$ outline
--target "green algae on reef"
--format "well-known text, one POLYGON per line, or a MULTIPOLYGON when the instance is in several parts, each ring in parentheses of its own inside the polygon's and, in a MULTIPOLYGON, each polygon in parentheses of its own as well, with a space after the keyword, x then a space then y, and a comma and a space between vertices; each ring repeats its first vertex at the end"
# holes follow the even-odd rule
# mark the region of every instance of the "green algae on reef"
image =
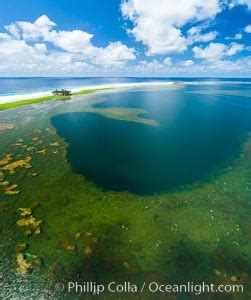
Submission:
MULTIPOLYGON (((31 296, 36 297, 43 295, 54 299, 58 296, 49 282, 86 281, 110 282, 115 280, 118 282, 129 281, 140 284, 144 281, 156 281, 162 283, 183 283, 188 281, 221 284, 225 285, 235 283, 244 285, 244 295, 231 295, 232 299, 250 299, 250 263, 251 259, 250 242, 251 235, 249 219, 250 214, 251 170, 251 136, 248 137, 238 158, 218 174, 206 181, 195 184, 175 192, 149 196, 142 196, 124 192, 103 191, 80 175, 74 173, 66 159, 67 144, 58 137, 54 129, 49 124, 48 108, 43 106, 28 110, 22 109, 1 116, 6 124, 11 118, 18 126, 1 134, 0 159, 6 159, 6 154, 11 154, 14 162, 32 156, 32 169, 16 168, 15 173, 4 171, 5 178, 16 183, 20 189, 20 194, 11 196, 4 195, 2 188, 0 194, 0 225, 3 243, 2 248, 5 253, 0 266, 4 284, 10 284, 25 288, 12 291, 11 297, 31 296), (41 234, 26 235, 17 223, 24 208, 33 210, 35 218, 43 221, 41 234), (27 273, 26 278, 15 272, 17 264, 27 273), (42 260, 38 268, 29 265, 38 258, 42 260), (31 172, 39 174, 36 176, 28 176, 31 172)), ((189 295, 182 295, 183 299, 191 299, 189 295)), ((173 295, 173 299, 180 299, 177 295, 173 295)))

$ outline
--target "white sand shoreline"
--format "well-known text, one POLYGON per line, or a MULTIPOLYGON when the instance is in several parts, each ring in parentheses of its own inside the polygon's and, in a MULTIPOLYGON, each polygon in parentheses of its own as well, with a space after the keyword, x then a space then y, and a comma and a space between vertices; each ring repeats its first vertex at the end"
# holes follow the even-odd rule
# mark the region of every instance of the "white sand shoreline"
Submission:
MULTIPOLYGON (((125 83, 109 84, 86 86, 70 89, 73 92, 77 92, 85 90, 94 89, 99 89, 110 88, 114 89, 139 87, 150 86, 171 86, 177 84, 174 82, 143 82, 141 83, 125 83)), ((41 97, 52 96, 51 90, 47 92, 37 92, 33 93, 23 94, 4 96, 0 96, 0 104, 2 104, 20 101, 24 100, 40 98, 41 97)))

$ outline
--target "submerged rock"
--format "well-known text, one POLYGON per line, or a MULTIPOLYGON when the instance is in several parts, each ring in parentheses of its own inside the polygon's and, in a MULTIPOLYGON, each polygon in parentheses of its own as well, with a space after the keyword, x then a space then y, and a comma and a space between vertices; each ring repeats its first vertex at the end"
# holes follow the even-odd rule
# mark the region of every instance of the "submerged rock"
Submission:
POLYGON ((80 239, 81 235, 81 232, 79 232, 75 234, 75 238, 76 240, 80 239))
POLYGON ((6 190, 4 194, 7 195, 16 195, 20 193, 20 191, 13 191, 9 190, 11 191, 6 190))
POLYGON ((34 266, 34 268, 40 268, 42 266, 43 262, 41 258, 37 257, 32 261, 32 266, 34 266))
POLYGON ((27 243, 23 242, 25 243, 21 243, 17 245, 16 250, 17 253, 22 253, 26 250, 28 246, 27 243))
POLYGON ((17 188, 19 186, 16 184, 14 184, 10 186, 9 185, 8 190, 13 190, 17 188))
POLYGON ((21 216, 28 216, 32 214, 32 209, 30 208, 18 208, 17 212, 20 213, 21 216))
POLYGON ((35 173, 29 173, 28 176, 35 177, 39 174, 37 173, 33 172, 35 173))
POLYGON ((39 202, 35 202, 33 203, 32 203, 30 208, 33 209, 37 208, 39 206, 39 202))
POLYGON ((27 217, 19 220, 17 221, 17 225, 22 226, 33 226, 34 228, 38 228, 38 227, 42 222, 41 220, 37 220, 36 218, 31 215, 27 217))
POLYGON ((55 146, 59 146, 59 143, 57 142, 53 142, 55 143, 50 143, 50 146, 54 147, 55 146))
POLYGON ((11 186, 9 181, 5 181, 1 183, 0 182, 0 186, 6 187, 5 188, 4 194, 7 195, 16 195, 20 193, 20 191, 15 189, 19 186, 16 184, 12 184, 11 186))
POLYGON ((216 269, 214 269, 214 274, 217 276, 221 276, 222 274, 222 272, 220 270, 216 269))
POLYGON ((20 274, 25 274, 30 270, 33 268, 40 268, 42 265, 42 259, 36 256, 29 253, 24 254, 22 253, 17 253, 16 260, 17 258, 17 272, 22 273, 20 274))
POLYGON ((41 234, 41 230, 40 227, 38 228, 34 231, 34 234, 39 235, 41 234))
POLYGON ((30 230, 25 230, 24 233, 25 236, 28 236, 32 234, 32 231, 30 230))
POLYGON ((12 160, 12 155, 11 154, 7 154, 5 157, 0 160, 0 165, 5 165, 11 162, 12 160))
POLYGON ((41 154, 42 155, 46 155, 47 153, 47 149, 42 149, 42 150, 35 152, 41 154))
POLYGON ((22 253, 18 253, 16 257, 17 261, 17 266, 18 264, 17 271, 18 272, 22 274, 26 274, 32 266, 31 262, 29 262, 27 261, 22 253))
POLYGON ((28 152, 29 151, 31 151, 35 150, 35 147, 34 146, 31 146, 27 147, 28 152))
POLYGON ((10 163, 3 166, 2 170, 5 171, 9 171, 10 174, 15 174, 17 168, 27 168, 27 169, 32 167, 32 164, 31 166, 30 161, 33 159, 29 156, 28 156, 24 159, 18 160, 10 163))
POLYGON ((10 129, 14 129, 16 127, 12 124, 0 124, 0 132, 10 129))
POLYGON ((4 182, 4 174, 0 169, 0 185, 3 180, 4 182))
POLYGON ((32 210, 29 208, 19 208, 18 211, 22 217, 23 216, 25 217, 21 219, 16 222, 16 224, 24 229, 24 234, 27 235, 31 235, 33 232, 35 235, 39 235, 41 234, 41 230, 40 225, 42 222, 42 220, 37 220, 32 214, 32 210))
POLYGON ((93 250, 88 246, 84 249, 84 253, 86 256, 90 256, 93 252, 93 250))
POLYGON ((7 186, 11 183, 8 181, 2 181, 4 182, 0 182, 0 186, 7 186))
POLYGON ((75 246, 73 245, 68 245, 67 248, 67 250, 72 252, 75 251, 75 246))

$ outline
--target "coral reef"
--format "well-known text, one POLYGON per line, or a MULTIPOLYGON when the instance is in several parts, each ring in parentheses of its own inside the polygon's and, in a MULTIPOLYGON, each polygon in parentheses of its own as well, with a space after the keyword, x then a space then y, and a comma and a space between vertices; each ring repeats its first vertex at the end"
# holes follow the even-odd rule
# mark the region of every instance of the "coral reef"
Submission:
POLYGON ((24 274, 28 273, 31 269, 41 267, 42 263, 42 262, 41 258, 38 257, 29 253, 18 252, 16 255, 17 267, 16 271, 19 273, 24 274))
MULTIPOLYGON (((42 260, 38 256, 30 254, 31 253, 25 252, 29 246, 26 242, 22 242, 17 245, 16 250, 16 255, 17 269, 16 269, 18 273, 25 274, 33 268, 41 267, 42 263, 42 260)), ((24 231, 24 235, 29 235, 33 233, 36 234, 40 234, 41 232, 40 225, 42 222, 41 220, 37 220, 36 218, 32 216, 32 208, 18 208, 17 211, 18 212, 20 216, 24 217, 16 222, 18 226, 20 226, 24 231)), ((33 205, 34 208, 38 206, 38 202, 33 205)))
POLYGON ((0 160, 0 166, 6 165, 7 164, 11 162, 12 160, 12 155, 10 154, 8 154, 0 160))
POLYGON ((25 168, 27 169, 32 168, 32 164, 31 166, 30 161, 33 159, 29 156, 28 156, 24 159, 18 160, 10 163, 3 166, 2 170, 5 171, 9 171, 10 174, 15 174, 17 168, 25 168))
POLYGON ((32 209, 30 208, 19 208, 17 211, 21 214, 19 215, 26 217, 26 216, 30 216, 32 213, 32 209))
POLYGON ((21 192, 15 189, 19 186, 16 184, 11 184, 9 181, 5 180, 5 176, 4 171, 6 171, 7 167, 6 169, 5 167, 11 164, 12 159, 13 159, 11 154, 8 154, 0 160, 0 166, 2 166, 2 168, 0 168, 0 187, 4 187, 4 194, 7 195, 16 195, 20 193, 21 192))
POLYGON ((28 271, 32 266, 31 262, 29 262, 25 259, 24 254, 20 253, 17 253, 16 259, 17 257, 17 263, 18 267, 17 268, 17 272, 22 273, 20 274, 24 274, 28 272, 28 271))
POLYGON ((0 132, 10 129, 13 129, 15 126, 12 124, 0 124, 0 132))
POLYGON ((20 219, 16 222, 19 227, 23 228, 25 236, 26 235, 31 235, 33 232, 35 235, 39 235, 41 234, 41 230, 40 225, 42 222, 42 220, 37 220, 32 214, 32 209, 30 208, 19 208, 17 211, 23 218, 20 219))

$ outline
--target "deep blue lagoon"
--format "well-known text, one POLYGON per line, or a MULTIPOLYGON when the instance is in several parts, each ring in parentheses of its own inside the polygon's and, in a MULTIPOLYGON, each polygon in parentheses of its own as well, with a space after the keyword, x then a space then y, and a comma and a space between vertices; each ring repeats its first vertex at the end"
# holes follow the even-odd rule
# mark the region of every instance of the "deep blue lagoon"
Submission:
POLYGON ((251 128, 251 105, 250 101, 251 89, 250 85, 241 85, 237 83, 230 86, 226 85, 188 85, 174 90, 156 89, 142 89, 92 96, 99 103, 93 105, 100 111, 115 107, 143 109, 148 113, 140 116, 149 119, 155 120, 158 125, 154 126, 131 121, 117 120, 97 113, 81 111, 81 106, 85 99, 79 101, 78 110, 60 114, 53 117, 52 123, 59 133, 68 143, 68 159, 74 171, 83 175, 105 190, 125 190, 139 194, 150 194, 166 192, 212 176, 230 163, 239 152, 241 146, 251 128))

